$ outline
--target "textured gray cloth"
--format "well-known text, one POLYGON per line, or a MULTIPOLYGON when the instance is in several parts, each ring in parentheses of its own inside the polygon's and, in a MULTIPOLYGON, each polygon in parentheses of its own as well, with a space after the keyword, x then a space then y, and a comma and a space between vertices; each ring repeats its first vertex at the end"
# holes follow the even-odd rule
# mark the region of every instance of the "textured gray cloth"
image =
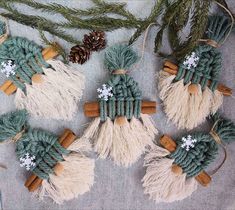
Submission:
MULTIPOLYGON (((4 210, 51 210, 58 209, 63 210, 83 209, 98 210, 103 209, 107 210, 132 209, 140 210, 161 209, 175 210, 178 209, 190 210, 194 209, 227 210, 231 210, 235 209, 235 165, 233 161, 235 160, 235 142, 227 146, 228 158, 225 164, 214 177, 209 187, 203 187, 199 186, 197 191, 190 197, 182 201, 166 204, 162 203, 156 204, 143 194, 143 189, 141 184, 141 180, 145 173, 145 168, 143 168, 143 156, 138 162, 128 169, 116 166, 109 160, 97 160, 95 170, 95 183, 90 192, 76 199, 65 203, 61 206, 56 205, 49 198, 44 201, 39 201, 30 194, 24 186, 24 182, 29 175, 23 168, 20 168, 19 163, 16 159, 13 144, 4 144, 0 146, 0 163, 7 165, 8 169, 4 171, 0 170, 0 187, 2 194, 4 210)), ((73 65, 77 70, 81 70, 86 75, 86 88, 82 99, 79 104, 79 112, 71 122, 48 120, 42 119, 30 118, 30 123, 32 127, 39 127, 50 131, 59 134, 66 128, 72 129, 77 135, 81 135, 85 127, 90 120, 83 116, 82 106, 84 102, 94 100, 97 96, 96 89, 108 79, 108 72, 103 68, 103 63, 104 51, 98 53, 93 53, 90 60, 84 65, 73 65)), ((156 74, 162 67, 162 61, 153 52, 153 45, 156 32, 156 28, 153 27, 150 31, 148 37, 143 61, 137 66, 131 74, 135 78, 143 92, 143 98, 150 100, 157 100, 158 104, 158 113, 153 116, 157 126, 161 134, 166 133, 175 137, 179 136, 187 132, 183 130, 177 130, 175 126, 167 120, 161 106, 156 88, 156 74)), ((220 81, 230 87, 234 89, 234 82, 235 50, 234 45, 235 35, 234 32, 220 49, 223 54, 223 70, 220 81)), ((23 36, 35 41, 40 44, 41 43, 38 32, 31 28, 9 21, 11 36, 23 36)), ((128 7, 134 14, 143 17, 148 15, 153 5, 154 0, 128 0, 128 7)), ((121 29, 114 32, 107 33, 108 46, 120 42, 126 42, 134 31, 121 29)), ((14 96, 9 97, 0 92, 0 114, 16 109, 13 102, 14 96)), ((80 8, 84 8, 90 5, 90 1, 66 0, 41 0, 42 3, 55 2, 65 5, 80 8)), ((234 98, 230 97, 225 97, 221 112, 226 116, 235 119, 234 102, 234 98)), ((143 36, 135 43, 134 48, 140 52, 143 40, 143 36)), ((81 39, 86 31, 78 30, 72 33, 77 37, 81 39)), ((20 7, 21 11, 32 15, 34 11, 28 7, 20 7)), ((220 162, 223 156, 222 150, 216 162, 210 168, 216 167, 220 162)), ((62 46, 69 50, 71 45, 60 40, 56 39, 62 46)), ((235 10, 235 1, 229 0, 229 5, 234 12, 235 10)), ((48 15, 48 18, 60 20, 61 16, 48 15)), ((194 130, 205 130, 206 123, 194 130)), ((164 44, 164 50, 167 50, 167 45, 164 44)))

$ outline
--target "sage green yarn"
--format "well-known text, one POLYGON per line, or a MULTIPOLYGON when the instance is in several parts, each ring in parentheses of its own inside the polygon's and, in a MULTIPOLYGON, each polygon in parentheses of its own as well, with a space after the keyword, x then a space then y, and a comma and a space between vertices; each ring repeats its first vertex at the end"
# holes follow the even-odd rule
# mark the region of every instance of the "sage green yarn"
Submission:
POLYGON ((48 179, 50 174, 54 173, 53 169, 57 162, 63 161, 63 155, 66 155, 70 153, 70 151, 62 147, 58 141, 58 137, 54 135, 49 132, 38 129, 31 129, 27 124, 27 112, 24 110, 17 111, 5 114, 0 117, 0 141, 2 142, 10 138, 13 138, 23 130, 22 136, 16 142, 16 154, 19 159, 27 153, 31 155, 35 156, 35 162, 36 166, 30 170, 42 179, 48 179))
MULTIPOLYGON (((193 50, 199 59, 197 66, 189 69, 186 68, 183 62, 184 62, 186 58, 179 64, 179 69, 175 79, 175 81, 180 81, 178 80, 184 79, 184 84, 188 84, 190 82, 194 84, 200 84, 203 91, 208 85, 209 79, 211 82, 209 87, 213 92, 217 88, 219 77, 222 67, 222 57, 221 53, 217 49, 210 45, 205 44, 201 44, 193 50)), ((209 17, 208 23, 208 28, 205 34, 205 39, 212 40, 219 44, 222 42, 227 35, 231 26, 231 22, 227 17, 223 16, 216 15, 209 17)))
MULTIPOLYGON (((219 146, 218 144, 210 133, 198 133, 191 135, 194 140, 195 138, 197 141, 194 146, 194 147, 187 151, 183 148, 181 146, 183 143, 182 139, 176 142, 178 143, 177 148, 174 152, 169 155, 169 157, 174 159, 174 163, 180 166, 186 174, 188 178, 196 176, 215 160, 218 153, 219 146)), ((219 137, 224 143, 228 143, 231 141, 235 140, 235 127, 234 123, 230 120, 223 119, 217 114, 211 117, 212 124, 216 123, 213 129, 219 137)))
POLYGON ((118 116, 124 116, 128 119, 131 119, 134 115, 134 117, 139 118, 141 113, 141 103, 142 99, 141 92, 136 81, 132 77, 127 74, 112 74, 115 70, 119 70, 121 69, 127 71, 133 64, 137 62, 138 56, 136 52, 130 47, 126 45, 116 45, 111 47, 106 51, 105 56, 105 60, 104 62, 106 67, 112 75, 107 83, 106 82, 107 86, 112 87, 113 96, 107 101, 100 99, 100 115, 101 121, 105 121, 108 117, 114 120, 118 116))
POLYGON ((0 22, 0 36, 6 33, 6 26, 5 22, 1 21, 0 22))
POLYGON ((19 37, 13 37, 9 38, 0 45, 0 63, 5 62, 6 62, 11 59, 16 66, 15 70, 16 74, 9 77, 10 79, 15 85, 23 90, 25 89, 25 83, 29 84, 33 83, 31 82, 32 76, 36 73, 43 73, 43 71, 42 67, 48 68, 50 66, 45 61, 42 55, 42 48, 35 43, 25 38, 19 37))

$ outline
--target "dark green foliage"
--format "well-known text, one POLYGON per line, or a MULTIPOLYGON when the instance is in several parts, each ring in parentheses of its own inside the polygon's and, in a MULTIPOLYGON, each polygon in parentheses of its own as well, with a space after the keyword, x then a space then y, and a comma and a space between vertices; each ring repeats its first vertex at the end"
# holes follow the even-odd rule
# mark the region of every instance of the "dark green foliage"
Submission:
POLYGON ((131 44, 136 41, 141 34, 145 31, 150 24, 155 24, 159 26, 159 29, 155 41, 155 52, 164 55, 158 51, 160 51, 164 32, 166 31, 172 48, 172 56, 179 60, 191 51, 192 51, 202 37, 204 33, 208 18, 209 10, 212 2, 219 4, 218 3, 230 11, 225 0, 155 0, 155 4, 150 14, 147 18, 143 19, 136 17, 125 8, 126 4, 124 3, 108 3, 103 0, 90 0, 94 3, 92 7, 85 9, 70 8, 56 3, 43 4, 32 0, 0 0, 0 7, 6 10, 1 14, 3 16, 23 24, 51 34, 69 42, 75 44, 81 44, 80 41, 65 32, 65 29, 82 29, 93 30, 110 31, 121 28, 134 29, 136 30, 134 34, 130 39, 129 44, 131 44), (65 20, 62 22, 55 22, 46 19, 40 16, 28 15, 22 13, 14 8, 15 4, 24 4, 42 12, 61 15, 65 20), (181 39, 182 31, 189 24, 189 33, 185 40, 181 39), (115 15, 111 17, 110 14, 115 15), (159 21, 161 25, 156 22, 159 21))

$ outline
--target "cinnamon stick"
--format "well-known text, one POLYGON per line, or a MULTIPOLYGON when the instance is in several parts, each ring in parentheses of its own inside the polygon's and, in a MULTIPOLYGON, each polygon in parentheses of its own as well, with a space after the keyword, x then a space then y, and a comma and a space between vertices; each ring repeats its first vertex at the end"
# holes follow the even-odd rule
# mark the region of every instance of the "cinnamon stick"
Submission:
MULTIPOLYGON (((165 61, 163 70, 168 73, 174 75, 176 75, 178 72, 178 66, 169 61, 165 61)), ((225 96, 231 96, 232 94, 232 89, 222 84, 218 84, 217 89, 219 91, 225 96)), ((211 84, 211 80, 209 80, 208 83, 209 86, 211 84)))
MULTIPOLYGON (((66 128, 62 135, 58 140, 62 147, 67 148, 73 143, 76 138, 76 136, 71 130, 67 129, 66 128)), ((30 192, 32 192, 36 190, 42 183, 43 180, 38 177, 34 174, 32 174, 27 180, 25 183, 25 187, 27 187, 30 192)), ((56 168, 58 168, 60 163, 57 163, 55 167, 56 168)))
MULTIPOLYGON (((2 90, 5 94, 10 95, 14 93, 17 89, 17 88, 11 80, 7 80, 0 86, 0 90, 2 90)), ((43 58, 46 60, 48 60, 57 56, 58 54, 58 53, 55 48, 56 47, 51 46, 46 48, 42 51, 43 58)))
MULTIPOLYGON (((165 136, 162 136, 160 140, 160 144, 166 149, 171 152, 174 152, 175 151, 177 146, 174 140, 168 135, 163 135, 165 136)), ((208 186, 208 185, 211 181, 211 177, 204 171, 200 172, 195 178, 202 186, 208 186)))
MULTIPOLYGON (((84 113, 86 117, 98 117, 100 115, 99 104, 98 102, 89 102, 84 104, 84 113)), ((141 112, 144 114, 152 114, 156 113, 156 102, 154 101, 143 101, 141 107, 141 112)))

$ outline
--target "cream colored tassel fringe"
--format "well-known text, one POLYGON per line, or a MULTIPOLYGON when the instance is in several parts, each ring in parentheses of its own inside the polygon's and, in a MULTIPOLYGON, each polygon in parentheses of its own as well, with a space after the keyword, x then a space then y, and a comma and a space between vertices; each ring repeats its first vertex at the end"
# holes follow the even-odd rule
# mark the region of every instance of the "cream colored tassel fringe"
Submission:
POLYGON ((82 94, 84 87, 85 78, 82 74, 57 60, 50 60, 46 61, 52 66, 52 68, 43 69, 45 74, 46 75, 42 75, 43 79, 42 83, 34 83, 31 85, 26 84, 26 96, 23 91, 18 88, 16 93, 15 100, 16 107, 19 109, 27 109, 31 115, 60 120, 71 120, 76 112, 78 107, 78 102, 82 96, 82 94))
POLYGON ((117 165, 121 165, 127 167, 136 162, 141 155, 146 151, 146 147, 153 145, 153 141, 156 134, 157 134, 157 130, 154 125, 149 115, 141 115, 141 121, 133 117, 129 123, 126 119, 125 125, 118 125, 115 119, 114 123, 110 118, 101 124, 99 118, 96 118, 86 130, 83 137, 88 138, 93 140, 94 144, 94 149, 98 154, 100 158, 104 158, 111 157, 117 165))
POLYGON ((204 121, 208 115, 213 114, 217 111, 222 104, 223 100, 223 94, 216 90, 215 89, 214 93, 207 87, 202 93, 200 85, 198 85, 198 93, 194 95, 188 92, 188 86, 191 84, 184 85, 183 80, 177 82, 173 82, 175 76, 165 72, 161 71, 159 75, 159 95, 162 101, 164 106, 164 110, 168 118, 171 120, 180 128, 192 129, 196 127, 204 121))
POLYGON ((149 195, 151 199, 158 203, 159 202, 171 202, 184 199, 192 194, 197 188, 197 181, 193 178, 186 179, 186 174, 178 175, 172 172, 171 168, 174 160, 166 157, 170 153, 166 150, 157 146, 149 152, 151 153, 146 155, 144 164, 147 168, 146 173, 142 180, 144 189, 144 193, 149 195))
POLYGON ((89 142, 85 139, 77 139, 73 144, 69 146, 68 150, 75 151, 80 151, 78 152, 71 152, 68 156, 64 156, 64 161, 59 163, 64 167, 62 173, 57 175, 51 173, 48 180, 43 180, 42 185, 34 194, 42 200, 45 196, 52 198, 57 204, 61 204, 65 201, 67 201, 77 197, 89 191, 92 186, 93 186, 94 182, 94 173, 95 163, 94 159, 88 158, 83 154, 91 150, 91 146, 89 142))

